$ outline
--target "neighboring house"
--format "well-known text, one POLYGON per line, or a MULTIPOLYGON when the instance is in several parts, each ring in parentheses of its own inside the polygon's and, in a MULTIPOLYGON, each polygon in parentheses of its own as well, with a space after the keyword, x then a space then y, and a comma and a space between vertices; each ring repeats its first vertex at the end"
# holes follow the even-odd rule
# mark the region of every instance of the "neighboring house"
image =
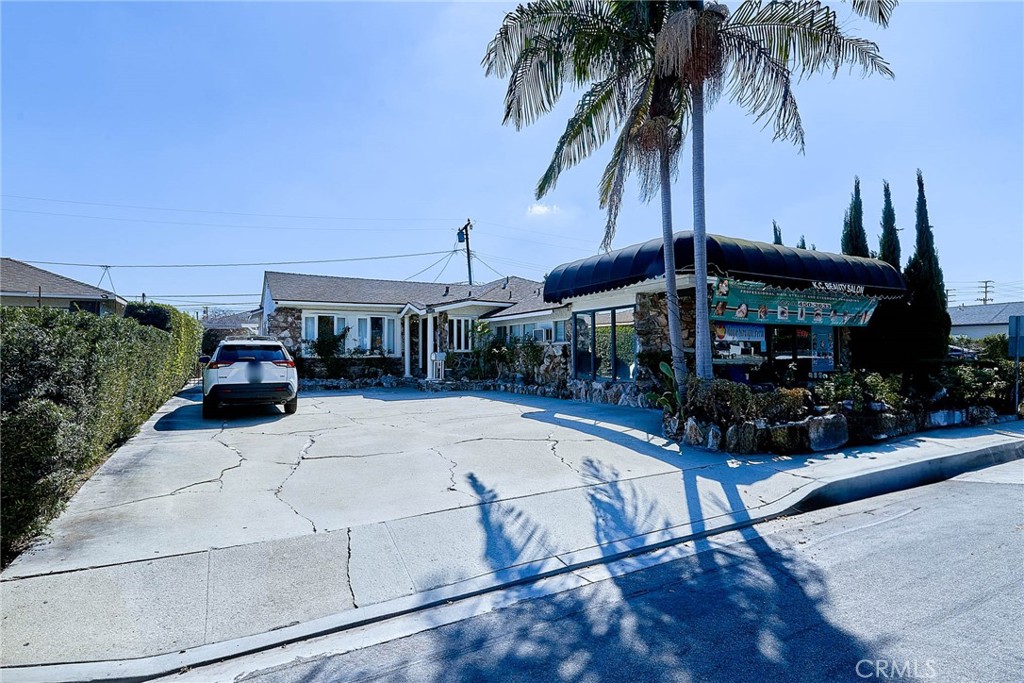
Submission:
POLYGON ((65 277, 11 258, 2 258, 0 265, 0 304, 7 306, 26 307, 50 307, 76 311, 86 311, 100 315, 123 315, 127 301, 112 292, 65 277))
POLYGON ((1024 302, 1012 302, 970 306, 962 305, 947 308, 952 322, 950 336, 965 336, 972 339, 980 339, 987 336, 999 334, 1008 334, 1009 319, 1013 316, 1019 316, 1024 315, 1024 302))
POLYGON ((201 321, 204 330, 215 330, 241 334, 249 333, 258 335, 263 310, 258 308, 253 310, 211 317, 204 317, 201 321))
POLYGON ((299 274, 267 271, 265 275, 261 304, 261 332, 279 338, 294 352, 301 352, 304 342, 315 340, 324 333, 345 334, 344 353, 349 354, 375 354, 404 359, 404 375, 434 378, 436 371, 430 360, 435 352, 465 353, 473 350, 475 323, 485 320, 498 337, 527 337, 554 342, 564 341, 568 307, 543 302, 543 284, 514 276, 476 285, 414 282, 299 274))

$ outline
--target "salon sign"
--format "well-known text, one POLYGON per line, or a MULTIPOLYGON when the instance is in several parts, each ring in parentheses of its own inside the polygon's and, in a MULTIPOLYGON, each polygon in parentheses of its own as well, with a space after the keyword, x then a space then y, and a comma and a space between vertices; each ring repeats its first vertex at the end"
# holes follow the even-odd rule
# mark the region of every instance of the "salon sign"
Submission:
POLYGON ((863 296, 863 289, 855 286, 830 283, 815 282, 813 287, 801 290, 791 290, 768 286, 764 283, 717 278, 711 302, 710 319, 715 321, 775 325, 803 325, 843 327, 862 327, 868 325, 877 305, 877 299, 863 296))

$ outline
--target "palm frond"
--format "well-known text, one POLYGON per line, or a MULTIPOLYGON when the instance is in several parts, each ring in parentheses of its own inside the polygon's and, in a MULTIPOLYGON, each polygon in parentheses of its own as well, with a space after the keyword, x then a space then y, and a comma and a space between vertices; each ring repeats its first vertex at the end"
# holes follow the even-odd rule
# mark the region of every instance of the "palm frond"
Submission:
POLYGON ((792 91, 791 74, 785 63, 775 58, 763 45, 748 37, 733 33, 722 33, 721 42, 728 66, 730 97, 738 104, 750 112, 759 121, 766 119, 765 126, 772 125, 774 129, 774 139, 785 139, 793 141, 803 152, 804 144, 804 132, 797 104, 792 91))
POLYGON ((874 23, 884 27, 888 26, 892 13, 898 4, 898 0, 852 0, 851 4, 853 11, 859 15, 868 19, 874 23))
POLYGON ((626 180, 632 169, 637 128, 648 117, 653 87, 653 74, 639 88, 633 104, 623 122, 619 135, 613 148, 611 158, 602 175, 599 185, 599 207, 607 211, 606 229, 599 249, 609 251, 616 232, 618 214, 620 209, 626 180))
POLYGON ((593 85, 579 100, 574 114, 570 119, 556 146, 551 162, 538 183, 536 193, 538 200, 554 187, 561 172, 577 164, 606 142, 611 133, 612 127, 617 125, 622 118, 619 106, 622 100, 619 94, 621 80, 617 73, 593 85))
POLYGON ((775 60, 798 73, 800 77, 829 69, 835 77, 845 64, 852 70, 859 66, 864 75, 877 73, 891 78, 893 74, 888 64, 879 53, 877 43, 845 35, 838 24, 836 12, 818 2, 770 2, 766 4, 756 0, 745 0, 721 28, 723 33, 747 38, 763 46, 775 60))
POLYGON ((605 5, 591 0, 538 0, 519 7, 508 15, 487 48, 482 62, 486 74, 510 78, 505 100, 504 123, 512 122, 519 129, 551 110, 561 94, 564 83, 568 81, 580 85, 596 77, 603 78, 614 65, 602 52, 607 43, 620 33, 612 21, 605 5))

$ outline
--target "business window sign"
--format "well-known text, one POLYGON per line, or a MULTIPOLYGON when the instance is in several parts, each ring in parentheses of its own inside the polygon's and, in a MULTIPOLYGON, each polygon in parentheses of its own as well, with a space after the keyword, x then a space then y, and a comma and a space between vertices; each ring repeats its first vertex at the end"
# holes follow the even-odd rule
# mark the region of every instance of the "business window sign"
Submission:
POLYGON ((877 299, 863 296, 863 287, 836 283, 815 282, 812 287, 795 291, 769 286, 764 283, 717 278, 711 303, 710 319, 715 321, 767 325, 791 325, 841 327, 862 327, 868 325, 877 305, 877 299))

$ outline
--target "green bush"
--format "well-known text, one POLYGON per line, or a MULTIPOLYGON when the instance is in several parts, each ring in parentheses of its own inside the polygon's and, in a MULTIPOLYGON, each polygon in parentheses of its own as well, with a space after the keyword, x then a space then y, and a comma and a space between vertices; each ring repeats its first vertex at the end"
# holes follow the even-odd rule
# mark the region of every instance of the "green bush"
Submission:
MULTIPOLYGON (((163 307, 171 332, 140 324, 136 319, 108 317, 50 309, 5 308, 0 309, 0 343, 3 349, 0 437, 3 443, 3 458, 0 462, 0 552, 5 562, 60 510, 76 477, 102 460, 112 447, 131 436, 139 425, 193 376, 200 345, 200 326, 194 319, 170 307, 163 307)), ((151 307, 145 319, 159 323, 165 317, 154 313, 151 307)))
POLYGON ((687 388, 685 413, 700 420, 726 426, 750 420, 764 420, 771 424, 802 420, 808 414, 809 394, 805 389, 791 389, 781 388, 766 392, 754 393, 747 385, 722 379, 704 380, 691 376, 687 388))

